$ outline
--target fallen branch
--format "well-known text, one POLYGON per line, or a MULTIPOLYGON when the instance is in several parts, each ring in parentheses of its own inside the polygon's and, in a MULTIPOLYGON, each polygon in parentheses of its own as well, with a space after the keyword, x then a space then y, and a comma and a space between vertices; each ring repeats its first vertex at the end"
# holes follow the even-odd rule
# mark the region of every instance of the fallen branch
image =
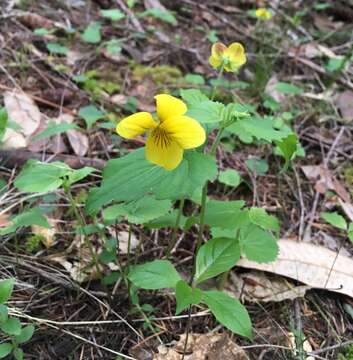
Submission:
POLYGON ((50 158, 50 161, 62 161, 74 169, 78 169, 86 166, 90 166, 102 171, 106 164, 104 160, 99 159, 95 159, 84 157, 80 157, 72 155, 58 154, 57 155, 49 154, 45 156, 41 153, 34 153, 27 150, 21 150, 17 149, 15 150, 0 150, 0 161, 3 166, 9 166, 22 165, 30 159, 36 159, 41 161, 45 161, 50 158))

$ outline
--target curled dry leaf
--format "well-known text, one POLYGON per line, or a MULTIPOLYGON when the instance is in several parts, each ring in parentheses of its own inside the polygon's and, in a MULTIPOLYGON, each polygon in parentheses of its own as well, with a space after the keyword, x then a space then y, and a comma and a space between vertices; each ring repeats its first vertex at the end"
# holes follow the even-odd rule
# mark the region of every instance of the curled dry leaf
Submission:
MULTIPOLYGON (((66 134, 72 148, 77 156, 84 156, 87 152, 89 148, 89 140, 87 136, 82 132, 79 131, 75 129, 71 129, 66 132, 66 134)), ((58 122, 60 122, 73 123, 74 119, 73 115, 67 114, 63 114, 58 118, 58 122)))
POLYGON ((32 225, 31 229, 33 234, 41 236, 41 240, 43 244, 46 248, 51 248, 54 244, 54 238, 57 230, 56 228, 56 224, 55 220, 46 216, 45 216, 48 222, 51 226, 50 228, 46 228, 36 225, 32 225))
POLYGON ((247 301, 254 302, 254 301, 271 302, 269 301, 278 302, 285 300, 292 300, 299 297, 303 297, 310 286, 303 285, 301 286, 296 286, 285 279, 278 276, 273 276, 271 277, 262 272, 256 271, 253 271, 239 274, 233 272, 231 274, 231 282, 226 290, 231 291, 232 295, 247 301))
POLYGON ((331 190, 335 191, 340 198, 346 202, 350 204, 350 195, 343 185, 333 176, 331 172, 322 165, 308 165, 306 166, 302 166, 301 169, 304 173, 307 178, 312 181, 315 181, 315 190, 320 193, 324 194, 327 190, 331 190))
MULTIPOLYGON (((186 350, 187 354, 184 358, 186 360, 249 360, 249 358, 243 349, 237 345, 225 334, 210 333, 208 334, 199 334, 195 333, 189 335, 188 345, 186 350)), ((171 348, 167 348, 164 344, 158 347, 159 354, 154 356, 153 360, 181 360, 185 341, 186 334, 182 334, 177 344, 171 348)))
POLYGON ((29 95, 19 90, 14 90, 4 92, 4 103, 10 119, 12 121, 18 125, 20 129, 18 131, 7 127, 4 137, 3 149, 5 149, 25 147, 29 142, 30 137, 36 130, 39 127, 41 119, 41 114, 37 106, 29 95))
POLYGON ((345 92, 340 93, 336 100, 336 104, 341 113, 342 117, 345 122, 349 123, 353 121, 353 91, 349 90, 343 91, 345 92))
POLYGON ((238 266, 259 270, 266 271, 294 279, 315 288, 324 289, 344 294, 353 297, 353 259, 347 257, 322 247, 305 242, 299 242, 283 239, 278 242, 280 250, 278 257, 274 262, 265 264, 253 262, 246 259, 242 259, 238 262, 238 266))

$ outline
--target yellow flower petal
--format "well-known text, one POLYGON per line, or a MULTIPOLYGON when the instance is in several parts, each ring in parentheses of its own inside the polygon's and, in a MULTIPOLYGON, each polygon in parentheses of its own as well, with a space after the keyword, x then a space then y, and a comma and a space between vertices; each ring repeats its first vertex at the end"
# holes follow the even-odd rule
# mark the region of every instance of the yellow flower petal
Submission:
POLYGON ((153 119, 151 114, 147 112, 139 112, 123 119, 119 122, 116 128, 116 132, 121 136, 127 139, 131 139, 146 132, 147 130, 157 128, 157 123, 153 119))
POLYGON ((242 66, 246 61, 246 57, 244 47, 239 43, 232 43, 227 49, 226 54, 229 58, 229 62, 231 66, 231 68, 236 69, 242 66))
POLYGON ((150 162, 158 165, 168 170, 173 170, 179 165, 183 158, 183 150, 176 140, 174 140, 167 136, 164 132, 159 129, 155 129, 149 136, 146 142, 145 153, 146 159, 150 162))
POLYGON ((272 13, 270 11, 265 8, 260 8, 255 11, 256 18, 257 17, 264 20, 268 20, 272 18, 272 13))
POLYGON ((225 52, 227 48, 223 43, 217 42, 213 44, 211 50, 211 56, 215 58, 218 58, 221 62, 222 60, 222 56, 224 52, 225 52))
POLYGON ((188 149, 195 148, 203 144, 206 140, 206 136, 204 128, 195 120, 187 116, 177 116, 169 118, 160 125, 160 128, 166 132, 170 138, 174 140, 184 149, 188 149))
POLYGON ((165 121, 166 120, 170 117, 178 115, 182 115, 187 111, 187 107, 185 103, 179 99, 167 94, 160 94, 155 96, 156 102, 157 114, 160 121, 161 122, 165 121))
POLYGON ((222 59, 219 57, 210 56, 209 58, 209 62, 212 67, 216 69, 221 66, 222 62, 222 59))

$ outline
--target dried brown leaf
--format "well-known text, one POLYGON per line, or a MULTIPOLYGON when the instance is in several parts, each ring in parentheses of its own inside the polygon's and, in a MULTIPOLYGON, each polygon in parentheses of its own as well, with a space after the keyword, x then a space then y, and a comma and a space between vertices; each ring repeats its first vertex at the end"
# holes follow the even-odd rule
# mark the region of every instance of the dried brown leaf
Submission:
POLYGON ((242 267, 271 272, 280 275, 295 279, 314 288, 324 289, 344 294, 353 297, 353 261, 352 259, 320 246, 315 245, 305 242, 299 242, 283 239, 278 242, 280 250, 277 260, 268 264, 262 264, 243 259, 239 261, 238 265, 242 267))

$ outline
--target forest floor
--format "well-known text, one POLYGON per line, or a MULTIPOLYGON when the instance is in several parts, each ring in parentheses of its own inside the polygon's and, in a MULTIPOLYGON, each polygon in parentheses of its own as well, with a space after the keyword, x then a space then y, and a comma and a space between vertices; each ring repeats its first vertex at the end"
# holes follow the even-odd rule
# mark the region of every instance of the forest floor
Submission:
MULTIPOLYGON (((331 226, 319 215, 323 212, 337 211, 349 222, 353 221, 353 71, 352 59, 353 39, 353 3, 349 0, 316 0, 252 1, 141 0, 135 1, 113 0, 0 0, 0 102, 6 106, 6 96, 20 90, 27 96, 18 95, 11 111, 23 112, 23 101, 31 98, 36 108, 30 107, 27 116, 41 119, 36 134, 31 134, 32 119, 27 123, 31 137, 43 131, 51 118, 59 122, 74 122, 84 129, 86 125, 78 111, 86 106, 95 106, 98 113, 94 127, 78 132, 63 133, 37 141, 28 141, 26 133, 10 138, 11 145, 0 149, 0 227, 7 226, 10 216, 20 212, 25 203, 37 201, 13 188, 13 180, 28 159, 63 161, 73 167, 92 166, 101 171, 108 160, 124 155, 143 144, 143 140, 123 141, 113 130, 111 124, 134 111, 154 111, 154 94, 169 92, 177 95, 179 89, 192 87, 207 91, 217 75, 208 63, 212 43, 219 40, 224 43, 241 42, 246 50, 248 60, 237 75, 227 73, 217 89, 216 98, 223 101, 241 101, 262 115, 272 114, 296 131, 303 150, 286 172, 281 172, 282 164, 264 143, 242 143, 230 135, 225 138, 217 153, 222 168, 236 169, 244 180, 234 190, 216 180, 211 186, 212 196, 223 199, 244 199, 248 205, 260 206, 281 220, 281 239, 304 245, 288 252, 305 252, 305 245, 315 244, 323 252, 313 253, 315 267, 298 269, 297 276, 281 272, 265 272, 244 266, 233 268, 225 289, 239 296, 248 309, 254 327, 254 338, 250 341, 224 330, 201 305, 193 307, 190 349, 185 359, 353 359, 353 294, 337 289, 315 289, 310 280, 322 272, 309 273, 321 262, 332 269, 335 264, 325 259, 325 249, 353 260, 353 245, 344 232, 331 226), (274 14, 269 21, 260 21, 253 16, 253 9, 265 4, 274 14), (256 171, 249 170, 248 159, 256 160, 256 171), (104 13, 104 9, 120 10, 112 14, 104 13)), ((66 196, 59 191, 42 197, 40 203, 55 226, 54 234, 27 227, 0 240, 0 277, 16 276, 15 292, 8 306, 25 322, 32 321, 36 328, 33 338, 24 345, 25 359, 122 359, 119 353, 134 359, 180 359, 187 314, 175 316, 175 300, 170 292, 142 292, 145 318, 131 305, 124 282, 107 280, 103 285, 90 267, 83 275, 80 270, 89 263, 90 256, 75 234, 76 223, 66 196)), ((136 261, 161 257, 171 230, 152 230, 133 225, 133 239, 143 239, 143 250, 135 254, 136 261)), ((192 242, 196 232, 195 225, 188 236, 181 237, 173 253, 173 262, 181 272, 192 267, 192 242)), ((84 199, 90 185, 99 184, 100 176, 94 175, 74 186, 75 199, 84 199)), ((122 222, 117 229, 127 235, 128 226, 122 222)), ((117 265, 107 264, 107 274, 113 273, 117 265)), ((352 267, 347 274, 353 282, 352 267)), ((93 237, 96 247, 100 246, 99 240, 93 237)))

